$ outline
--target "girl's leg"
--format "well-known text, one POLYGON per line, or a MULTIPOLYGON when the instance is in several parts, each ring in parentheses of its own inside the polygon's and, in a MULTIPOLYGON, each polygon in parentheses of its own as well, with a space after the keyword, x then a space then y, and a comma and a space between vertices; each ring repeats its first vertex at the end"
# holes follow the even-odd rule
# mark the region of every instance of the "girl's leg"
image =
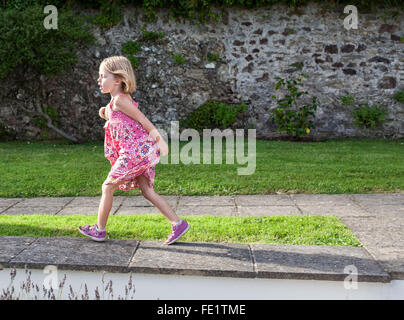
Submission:
POLYGON ((136 178, 142 192, 143 196, 153 204, 172 224, 178 223, 180 219, 173 209, 170 206, 166 200, 154 191, 153 187, 149 187, 148 180, 145 176, 141 175, 136 178))
POLYGON ((98 218, 97 225, 99 229, 105 229, 110 211, 112 207, 114 190, 118 188, 119 184, 113 184, 115 185, 110 184, 108 185, 104 183, 102 186, 102 195, 99 207, 98 214, 98 218))

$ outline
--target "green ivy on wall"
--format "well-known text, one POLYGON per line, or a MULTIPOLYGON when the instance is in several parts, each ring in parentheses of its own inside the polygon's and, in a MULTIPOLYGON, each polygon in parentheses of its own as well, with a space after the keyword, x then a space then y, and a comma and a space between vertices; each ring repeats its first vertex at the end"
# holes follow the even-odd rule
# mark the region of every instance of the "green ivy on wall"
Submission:
POLYGON ((44 13, 44 6, 39 4, 34 4, 24 8, 16 6, 0 11, 0 55, 2 58, 0 61, 0 78, 4 78, 19 65, 29 66, 39 73, 49 76, 60 74, 67 70, 78 61, 76 51, 79 44, 88 45, 94 43, 95 39, 88 28, 84 23, 83 18, 74 13, 70 10, 65 8, 58 10, 58 29, 46 29, 44 26, 44 20, 46 16, 44 13))
MULTIPOLYGON (((326 1, 322 0, 194 0, 190 1, 178 0, 71 0, 67 2, 56 0, 51 3, 58 7, 74 7, 79 6, 99 9, 100 14, 93 17, 91 22, 99 26, 104 29, 116 25, 122 18, 122 10, 125 5, 132 5, 140 7, 145 13, 145 20, 149 22, 155 21, 157 14, 156 9, 163 8, 169 8, 169 17, 182 17, 198 24, 211 22, 211 20, 218 21, 224 16, 226 8, 235 7, 243 7, 247 9, 258 8, 262 7, 269 8, 276 4, 281 4, 289 7, 298 8, 306 5, 311 2, 320 3, 331 10, 337 5, 354 5, 360 10, 367 11, 382 7, 396 7, 403 11, 404 7, 402 0, 330 0, 326 1), (213 8, 221 8, 221 13, 215 13, 213 8)), ((32 0, 11 0, 4 3, 2 8, 12 8, 20 10, 34 4, 45 6, 47 3, 43 0, 36 1, 32 0)), ((397 10, 393 13, 392 18, 397 17, 400 12, 397 10)), ((382 18, 386 20, 387 14, 382 12, 382 18)))
POLYGON ((196 21, 198 25, 212 21, 220 21, 224 14, 225 8, 234 7, 242 7, 249 9, 264 7, 269 8, 276 4, 281 4, 296 8, 307 5, 311 2, 321 3, 327 5, 328 3, 331 8, 339 4, 352 5, 357 6, 358 10, 364 10, 368 11, 373 9, 378 6, 384 7, 395 6, 401 6, 402 11, 404 7, 401 0, 331 0, 327 1, 321 0, 197 0, 193 1, 169 0, 156 0, 132 1, 128 0, 124 3, 137 3, 142 2, 142 8, 145 10, 148 21, 152 21, 156 18, 156 13, 155 9, 160 8, 169 8, 170 17, 182 17, 188 19, 192 22, 196 21), (219 7, 222 11, 217 14, 211 10, 215 7, 219 7))
POLYGON ((102 3, 99 9, 100 10, 100 14, 94 17, 92 20, 93 23, 99 26, 103 29, 107 29, 117 24, 122 18, 122 4, 116 3, 118 4, 112 4, 112 5, 107 1, 102 3))

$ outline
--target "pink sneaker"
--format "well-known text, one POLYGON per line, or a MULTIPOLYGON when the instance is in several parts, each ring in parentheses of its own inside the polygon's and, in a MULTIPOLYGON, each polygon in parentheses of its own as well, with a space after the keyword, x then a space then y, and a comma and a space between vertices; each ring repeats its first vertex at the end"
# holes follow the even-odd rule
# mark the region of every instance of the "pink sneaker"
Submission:
POLYGON ((190 226, 185 220, 181 220, 183 221, 178 226, 172 225, 172 227, 173 233, 171 233, 167 240, 163 243, 168 245, 173 243, 175 242, 180 238, 189 230, 190 226))
POLYGON ((92 240, 100 242, 105 240, 106 235, 106 231, 97 231, 97 225, 92 226, 88 225, 86 225, 82 227, 78 227, 79 232, 85 236, 90 237, 92 240))

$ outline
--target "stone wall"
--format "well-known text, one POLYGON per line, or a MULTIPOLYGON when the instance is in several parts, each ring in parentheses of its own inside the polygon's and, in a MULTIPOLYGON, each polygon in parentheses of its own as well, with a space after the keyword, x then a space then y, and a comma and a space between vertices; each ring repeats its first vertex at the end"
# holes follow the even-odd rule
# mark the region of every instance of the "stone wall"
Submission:
MULTIPOLYGON (((226 9, 226 14, 222 21, 199 26, 183 19, 169 19, 167 9, 158 10, 158 20, 152 23, 144 21, 140 8, 126 7, 124 19, 118 25, 106 31, 93 26, 93 32, 98 41, 98 45, 79 51, 79 61, 70 72, 53 79, 43 79, 46 84, 46 89, 41 98, 59 113, 58 127, 73 136, 93 140, 102 140, 104 136, 103 120, 98 117, 98 109, 110 101, 109 95, 102 95, 97 85, 98 67, 103 58, 114 55, 122 55, 121 46, 128 40, 138 41, 142 36, 141 25, 149 31, 163 32, 165 37, 157 41, 142 41, 142 51, 138 55, 140 63, 136 71, 137 91, 131 95, 139 104, 140 110, 159 128, 170 131, 172 121, 177 121, 209 99, 215 99, 232 103, 247 102, 247 112, 238 118, 233 128, 256 128, 257 138, 275 138, 280 136, 267 110, 276 108, 272 95, 280 97, 286 94, 275 90, 276 77, 298 76, 302 72, 309 75, 301 89, 309 92, 306 101, 311 101, 311 96, 317 96, 320 103, 314 119, 316 129, 309 134, 315 139, 339 137, 377 137, 404 138, 404 105, 394 100, 392 95, 398 90, 403 89, 404 67, 403 42, 399 41, 403 34, 403 13, 395 19, 382 20, 381 12, 369 13, 359 13, 358 29, 346 30, 343 25, 344 17, 343 6, 325 9, 315 3, 295 11, 283 6, 275 6, 270 9, 247 10, 240 8, 226 9), (354 118, 349 107, 342 104, 339 97, 352 94, 357 101, 383 105, 388 112, 385 124, 375 129, 363 129, 354 125, 354 118), (179 53, 188 60, 182 65, 175 65, 170 53, 179 53), (207 53, 220 53, 220 61, 210 62, 206 60, 207 53), (297 64, 303 67, 300 71, 290 65, 297 64)), ((1 84, 1 107, 0 122, 17 131, 19 138, 36 139, 46 137, 59 137, 55 132, 38 128, 31 120, 32 116, 24 110, 34 110, 33 92, 38 91, 38 76, 22 67, 1 84)))

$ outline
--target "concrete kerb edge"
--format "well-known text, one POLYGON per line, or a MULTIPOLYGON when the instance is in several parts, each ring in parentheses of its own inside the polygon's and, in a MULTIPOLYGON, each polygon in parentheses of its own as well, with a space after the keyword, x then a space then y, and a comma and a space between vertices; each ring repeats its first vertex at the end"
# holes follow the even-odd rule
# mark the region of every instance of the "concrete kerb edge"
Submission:
MULTIPOLYGON (((78 263, 70 264, 63 263, 59 264, 54 264, 61 270, 84 271, 104 271, 114 273, 128 273, 133 272, 137 273, 160 274, 185 275, 198 276, 247 278, 270 279, 316 280, 343 281, 348 275, 344 273, 322 273, 324 272, 312 273, 286 272, 258 270, 253 251, 249 244, 248 247, 250 258, 250 262, 252 266, 252 271, 223 270, 215 269, 210 270, 198 268, 172 268, 139 266, 130 266, 142 242, 147 244, 147 241, 138 241, 126 265, 98 265, 82 264, 78 263)), ((404 275, 399 272, 387 272, 381 265, 365 248, 366 252, 386 275, 364 275, 358 274, 357 279, 358 282, 380 282, 384 283, 396 280, 403 279, 404 275)), ((14 256, 5 261, 0 261, 0 266, 4 268, 23 268, 42 269, 50 263, 16 261, 18 262, 12 262, 17 257, 40 238, 32 238, 34 239, 14 256)))

